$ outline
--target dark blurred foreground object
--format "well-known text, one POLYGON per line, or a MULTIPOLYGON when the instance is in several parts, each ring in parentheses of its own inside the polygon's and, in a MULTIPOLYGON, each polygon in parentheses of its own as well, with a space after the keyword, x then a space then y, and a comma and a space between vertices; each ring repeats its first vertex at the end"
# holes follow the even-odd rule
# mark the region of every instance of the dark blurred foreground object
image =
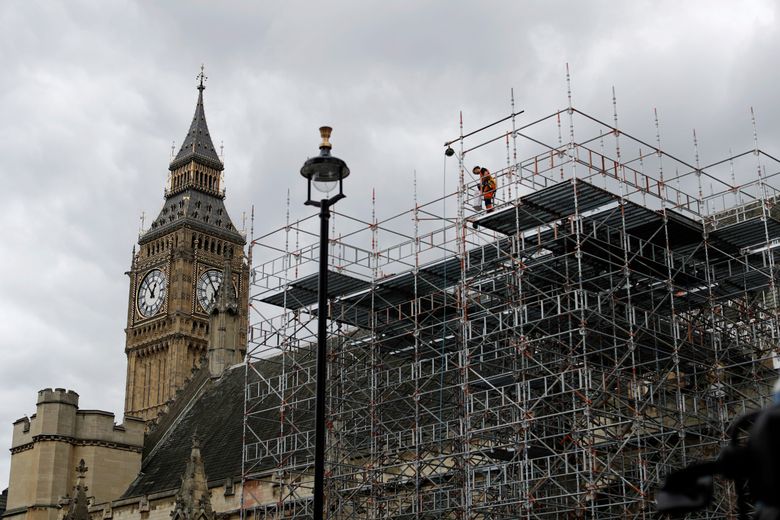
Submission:
POLYGON ((755 505, 755 520, 780 520, 780 405, 776 404, 766 409, 744 415, 736 419, 729 428, 730 442, 721 452, 716 460, 702 463, 695 463, 679 471, 670 474, 656 496, 656 505, 659 512, 675 515, 681 515, 706 508, 713 498, 713 475, 720 475, 735 482, 740 520, 748 520, 748 499, 755 505), (739 444, 740 432, 747 432, 747 442, 739 444))

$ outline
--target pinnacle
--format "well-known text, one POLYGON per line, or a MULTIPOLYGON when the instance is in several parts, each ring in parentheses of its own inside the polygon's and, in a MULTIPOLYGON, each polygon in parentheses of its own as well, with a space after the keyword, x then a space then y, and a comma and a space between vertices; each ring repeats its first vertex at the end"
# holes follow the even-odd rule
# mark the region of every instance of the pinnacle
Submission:
POLYGON ((208 128, 206 120, 203 99, 203 92, 206 88, 201 77, 200 82, 197 88, 199 92, 194 115, 191 125, 183 141, 181 148, 169 167, 171 171, 180 166, 194 160, 210 167, 222 170, 223 166, 212 141, 208 128))

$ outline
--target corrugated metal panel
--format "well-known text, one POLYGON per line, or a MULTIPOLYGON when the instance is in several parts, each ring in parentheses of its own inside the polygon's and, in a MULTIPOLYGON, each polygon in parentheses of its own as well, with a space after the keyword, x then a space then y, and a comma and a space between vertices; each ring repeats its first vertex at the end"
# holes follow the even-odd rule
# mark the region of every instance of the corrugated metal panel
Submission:
MULTIPOLYGON (((298 309, 316 303, 318 299, 318 273, 301 278, 290 284, 287 290, 261 300, 266 303, 278 306, 283 306, 292 310, 298 309)), ((328 294, 330 298, 342 297, 367 288, 370 284, 363 280, 328 270, 328 294)))
POLYGON ((616 199, 615 195, 582 180, 567 180, 540 190, 520 198, 518 205, 489 214, 476 220, 479 226, 509 235, 524 231, 575 214, 575 211, 582 213, 598 208, 616 199))
POLYGON ((762 219, 757 217, 743 222, 737 223, 732 225, 712 232, 710 236, 733 247, 733 252, 737 253, 739 249, 747 247, 759 246, 767 241, 780 237, 780 222, 772 218, 767 218, 766 225, 762 219))

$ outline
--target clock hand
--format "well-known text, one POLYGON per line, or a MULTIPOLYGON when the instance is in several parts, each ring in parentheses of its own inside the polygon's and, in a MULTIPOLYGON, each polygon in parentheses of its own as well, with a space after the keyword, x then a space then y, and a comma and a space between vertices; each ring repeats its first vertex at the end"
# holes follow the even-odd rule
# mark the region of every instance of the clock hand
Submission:
POLYGON ((214 283, 210 276, 209 278, 209 282, 211 286, 214 290, 214 292, 211 299, 215 299, 218 291, 218 288, 214 283))

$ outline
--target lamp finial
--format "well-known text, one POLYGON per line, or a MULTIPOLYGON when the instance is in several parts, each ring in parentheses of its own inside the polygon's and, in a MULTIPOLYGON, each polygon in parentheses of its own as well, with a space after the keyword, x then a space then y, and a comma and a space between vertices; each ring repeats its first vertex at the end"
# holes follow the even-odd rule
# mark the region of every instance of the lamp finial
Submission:
POLYGON ((331 149, 332 147, 331 143, 328 141, 332 131, 332 128, 328 126, 323 126, 319 128, 319 129, 322 140, 322 142, 319 147, 321 149, 331 149))

